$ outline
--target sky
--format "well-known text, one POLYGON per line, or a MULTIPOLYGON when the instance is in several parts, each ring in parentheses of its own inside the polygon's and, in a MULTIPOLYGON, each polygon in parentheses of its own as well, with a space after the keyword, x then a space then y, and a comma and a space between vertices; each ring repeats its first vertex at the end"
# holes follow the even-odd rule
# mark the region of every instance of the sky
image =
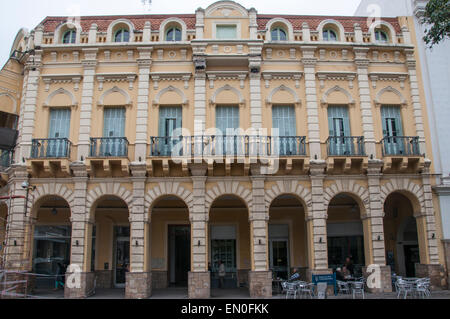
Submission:
MULTIPOLYGON (((189 13, 194 14, 196 9, 200 7, 205 8, 216 1, 212 0, 152 0, 151 6, 144 6, 141 0, 76 0, 72 1, 56 0, 22 0, 8 1, 2 0, 0 15, 1 26, 0 31, 0 65, 4 64, 8 58, 15 36, 22 26, 30 30, 36 27, 46 16, 103 15, 148 14, 172 14, 189 13)), ((236 1, 247 8, 254 7, 259 13, 276 14, 321 15, 353 15, 361 0, 240 0, 236 1)))

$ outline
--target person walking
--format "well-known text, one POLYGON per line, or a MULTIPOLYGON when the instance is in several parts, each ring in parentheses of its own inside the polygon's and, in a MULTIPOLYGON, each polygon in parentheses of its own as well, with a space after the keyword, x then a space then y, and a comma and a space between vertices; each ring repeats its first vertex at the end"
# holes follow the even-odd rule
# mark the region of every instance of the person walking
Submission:
POLYGON ((55 289, 53 290, 57 290, 60 288, 64 288, 64 280, 65 276, 66 268, 62 263, 58 262, 57 264, 57 268, 55 284, 55 289))

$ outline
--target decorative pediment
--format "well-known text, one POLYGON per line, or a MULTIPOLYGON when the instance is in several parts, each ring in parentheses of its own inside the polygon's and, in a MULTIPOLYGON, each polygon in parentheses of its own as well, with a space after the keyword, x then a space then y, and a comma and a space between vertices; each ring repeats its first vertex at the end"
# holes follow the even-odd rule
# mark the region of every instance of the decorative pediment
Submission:
POLYGON ((278 102, 279 101, 273 101, 273 98, 275 94, 281 91, 281 92, 285 92, 289 93, 292 97, 293 99, 292 103, 296 105, 296 106, 300 106, 301 105, 301 101, 296 92, 292 89, 284 85, 282 85, 272 90, 266 100, 266 106, 269 107, 278 102))
POLYGON ((402 90, 405 86, 405 82, 408 77, 408 73, 388 72, 371 72, 370 74, 369 72, 369 77, 372 82, 372 85, 375 90, 377 87, 377 82, 380 81, 384 81, 399 82, 402 90))
POLYGON ((237 97, 239 106, 241 107, 245 106, 245 100, 241 92, 237 89, 228 84, 216 90, 212 97, 210 101, 210 106, 212 107, 217 104, 217 98, 222 92, 226 91, 230 91, 234 93, 237 97))
POLYGON ((344 72, 324 71, 319 71, 318 73, 317 71, 317 76, 320 82, 320 88, 323 90, 325 86, 325 81, 348 81, 349 87, 352 90, 354 86, 353 83, 356 77, 356 73, 354 72, 344 72))
POLYGON ((214 88, 214 84, 216 80, 223 80, 230 81, 235 80, 240 81, 240 89, 244 89, 245 85, 245 81, 248 75, 248 71, 216 71, 212 72, 206 72, 208 80, 209 80, 210 84, 210 88, 212 89, 214 88))
POLYGON ((263 78, 265 81, 265 87, 269 89, 271 80, 291 80, 295 81, 295 85, 297 89, 300 88, 300 81, 303 75, 303 72, 289 71, 264 71, 263 73, 262 71, 263 78))
POLYGON ((165 94, 169 92, 173 92, 179 95, 181 99, 181 104, 184 106, 188 106, 188 100, 182 90, 181 90, 171 85, 161 90, 156 96, 152 103, 152 105, 155 107, 159 107, 157 106, 161 105, 161 97, 165 94))
POLYGON ((58 106, 65 107, 75 107, 75 109, 78 105, 78 103, 76 100, 74 95, 69 91, 63 88, 59 88, 51 93, 44 102, 43 107, 49 107, 51 104, 52 99, 56 96, 62 94, 67 96, 70 100, 69 104, 62 105, 58 105, 58 106))
POLYGON ((49 93, 50 87, 50 85, 55 84, 68 84, 73 83, 74 85, 74 91, 78 91, 79 89, 79 85, 83 77, 79 74, 52 74, 50 75, 42 75, 41 77, 42 79, 45 84, 45 91, 49 93))
POLYGON ((103 84, 106 83, 113 83, 128 82, 129 84, 129 90, 133 90, 134 83, 137 77, 136 73, 133 73, 126 72, 122 73, 105 73, 97 74, 96 77, 99 85, 98 86, 98 90, 101 91, 103 90, 103 84))
POLYGON ((351 106, 354 106, 356 103, 351 94, 346 90, 338 86, 334 86, 334 87, 328 90, 323 96, 321 100, 321 104, 323 107, 327 107, 330 102, 328 99, 331 94, 335 92, 339 92, 344 94, 347 98, 348 99, 347 104, 351 106))
POLYGON ((155 90, 159 89, 159 82, 164 81, 172 82, 179 81, 183 81, 184 83, 184 87, 185 89, 189 89, 189 82, 192 76, 192 73, 186 72, 166 72, 162 73, 158 72, 152 72, 154 73, 150 73, 151 80, 153 81, 153 85, 155 90))
MULTIPOLYGON (((383 94, 388 93, 388 92, 393 93, 398 96, 399 100, 399 104, 403 107, 405 107, 407 106, 407 102, 403 95, 402 96, 401 92, 391 86, 389 86, 380 90, 377 94, 374 101, 375 105, 375 106, 379 107, 382 105, 381 98, 383 94)), ((395 103, 388 103, 391 104, 397 104, 395 103)))
POLYGON ((119 105, 129 107, 131 107, 132 104, 130 96, 126 91, 116 86, 114 86, 114 87, 104 92, 101 96, 97 104, 99 107, 103 107, 105 104, 104 102, 106 97, 111 94, 116 93, 122 94, 121 95, 125 98, 124 103, 120 103, 116 105, 119 105))

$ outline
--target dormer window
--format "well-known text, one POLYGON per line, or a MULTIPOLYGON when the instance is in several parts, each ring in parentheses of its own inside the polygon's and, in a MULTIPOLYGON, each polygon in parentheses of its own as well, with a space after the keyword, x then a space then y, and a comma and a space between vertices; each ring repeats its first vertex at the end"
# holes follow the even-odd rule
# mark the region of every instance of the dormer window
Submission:
POLYGON ((337 41, 337 39, 338 39, 335 31, 330 29, 325 29, 323 32, 323 40, 326 41, 337 41))
POLYGON ((65 32, 62 39, 62 43, 65 44, 74 44, 76 41, 76 31, 74 30, 69 30, 65 32))
POLYGON ((273 28, 271 32, 271 37, 272 41, 286 41, 287 39, 287 35, 285 31, 281 28, 273 28))
POLYGON ((379 30, 375 30, 375 38, 377 42, 386 43, 389 41, 389 38, 386 32, 383 31, 378 29, 379 30))
POLYGON ((129 42, 130 38, 130 34, 128 30, 126 29, 119 29, 115 34, 114 41, 117 42, 129 42))
POLYGON ((169 28, 166 33, 166 41, 181 41, 182 39, 182 33, 180 29, 176 27, 171 27, 173 28, 169 28))

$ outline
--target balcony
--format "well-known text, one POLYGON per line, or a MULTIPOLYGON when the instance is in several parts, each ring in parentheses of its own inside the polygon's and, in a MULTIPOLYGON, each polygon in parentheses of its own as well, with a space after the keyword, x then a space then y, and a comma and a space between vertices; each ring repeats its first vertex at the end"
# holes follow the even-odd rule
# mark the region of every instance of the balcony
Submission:
POLYGON ((41 159, 68 158, 70 157, 71 147, 72 143, 66 138, 52 138, 48 139, 32 139, 31 159, 41 159))
POLYGON ((327 139, 327 148, 328 156, 365 156, 364 137, 360 137, 346 136, 344 137, 332 136, 327 139))
POLYGON ((13 162, 13 151, 7 150, 1 150, 0 148, 0 171, 4 170, 10 167, 13 162))
POLYGON ((128 155, 129 142, 128 142, 127 138, 123 137, 110 137, 106 138, 90 138, 91 143, 90 148, 90 157, 97 158, 124 157, 127 157, 128 155))
POLYGON ((392 136, 387 136, 381 141, 382 145, 383 156, 420 156, 419 137, 392 136))
POLYGON ((297 156, 306 156, 306 137, 282 137, 260 136, 191 136, 187 137, 151 137, 150 142, 150 157, 177 157, 181 156, 188 157, 225 157, 234 156, 238 157, 259 156, 278 156, 282 157, 297 156))

